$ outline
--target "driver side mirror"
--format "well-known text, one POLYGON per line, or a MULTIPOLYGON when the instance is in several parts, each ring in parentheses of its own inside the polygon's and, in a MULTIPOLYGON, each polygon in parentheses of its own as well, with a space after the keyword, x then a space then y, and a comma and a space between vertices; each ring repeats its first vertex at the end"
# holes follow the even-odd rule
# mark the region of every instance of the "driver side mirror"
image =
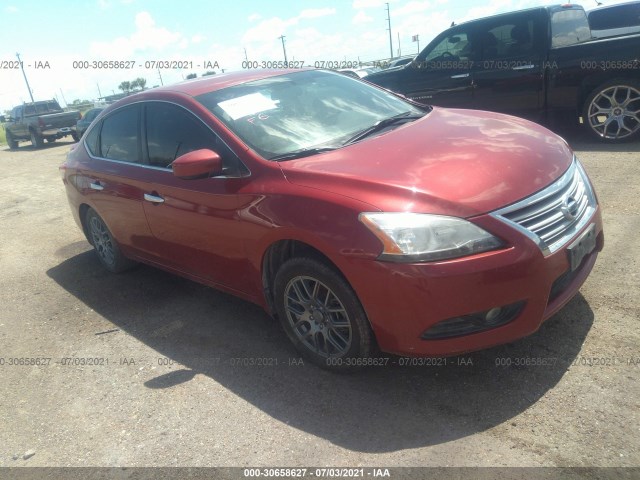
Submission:
POLYGON ((206 178, 212 176, 219 176, 222 172, 222 159, 219 154, 214 151, 207 149, 200 149, 182 155, 175 160, 172 164, 173 172, 174 176, 185 180, 206 178))

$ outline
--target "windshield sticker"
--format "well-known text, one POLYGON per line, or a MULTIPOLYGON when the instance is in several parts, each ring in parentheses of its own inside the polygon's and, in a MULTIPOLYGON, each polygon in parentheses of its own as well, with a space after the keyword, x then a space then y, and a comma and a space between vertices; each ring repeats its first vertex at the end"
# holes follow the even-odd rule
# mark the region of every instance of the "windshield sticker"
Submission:
POLYGON ((221 102, 218 105, 234 120, 276 108, 279 104, 261 93, 254 93, 251 94, 221 102))

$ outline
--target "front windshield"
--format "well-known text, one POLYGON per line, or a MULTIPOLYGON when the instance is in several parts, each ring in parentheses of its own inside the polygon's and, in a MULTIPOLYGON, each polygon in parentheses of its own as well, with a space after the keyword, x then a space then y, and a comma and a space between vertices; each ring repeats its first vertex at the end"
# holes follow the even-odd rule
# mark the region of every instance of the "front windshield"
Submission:
POLYGON ((290 73, 242 84, 201 95, 195 98, 217 117, 248 145, 268 160, 302 150, 340 147, 347 139, 382 120, 405 113, 409 115, 422 115, 425 111, 401 99, 350 77, 334 72, 314 70, 290 73))

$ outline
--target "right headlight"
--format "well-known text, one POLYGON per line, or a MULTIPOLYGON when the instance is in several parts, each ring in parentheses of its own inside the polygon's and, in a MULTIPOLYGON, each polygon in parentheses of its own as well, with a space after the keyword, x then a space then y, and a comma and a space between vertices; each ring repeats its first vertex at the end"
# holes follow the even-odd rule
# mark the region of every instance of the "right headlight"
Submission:
POLYGON ((450 259, 479 253, 499 248, 504 245, 499 239, 472 223, 461 218, 437 215, 413 213, 394 213, 366 212, 359 215, 360 221, 375 235, 380 239, 384 247, 380 259, 401 262, 423 262, 450 259))

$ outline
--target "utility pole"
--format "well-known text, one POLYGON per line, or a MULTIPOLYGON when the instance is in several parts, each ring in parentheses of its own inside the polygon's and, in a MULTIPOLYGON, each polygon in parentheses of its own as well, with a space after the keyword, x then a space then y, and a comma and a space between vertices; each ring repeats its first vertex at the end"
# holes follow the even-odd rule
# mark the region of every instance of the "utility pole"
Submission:
POLYGON ((282 42, 283 51, 284 55, 285 66, 288 64, 286 50, 285 45, 285 41, 283 40, 287 37, 284 35, 280 35, 282 36, 278 37, 282 42))
POLYGON ((31 101, 33 103, 35 102, 33 97, 32 92, 25 73, 23 66, 23 64, 20 58, 19 53, 16 53, 16 56, 19 62, 26 85, 30 95, 31 101))
POLYGON ((391 28, 390 17, 389 3, 386 3, 386 6, 388 18, 387 17, 388 24, 389 38, 390 54, 390 58, 393 58, 392 34, 391 28))
POLYGON ((61 88, 60 87, 60 92, 63 100, 65 104, 65 107, 68 107, 68 102, 67 102, 65 97, 61 88))
POLYGON ((100 88, 98 83, 96 84, 98 89, 99 95, 99 99, 103 97, 102 96, 101 93, 100 88))
POLYGON ((398 55, 400 58, 401 54, 401 46, 399 32, 397 32, 398 40, 398 55))
POLYGON ((245 62, 246 60, 248 63, 248 59, 246 47, 244 47, 245 62))
POLYGON ((158 67, 158 72, 160 81, 162 86, 163 86, 163 81, 160 70, 158 67))

